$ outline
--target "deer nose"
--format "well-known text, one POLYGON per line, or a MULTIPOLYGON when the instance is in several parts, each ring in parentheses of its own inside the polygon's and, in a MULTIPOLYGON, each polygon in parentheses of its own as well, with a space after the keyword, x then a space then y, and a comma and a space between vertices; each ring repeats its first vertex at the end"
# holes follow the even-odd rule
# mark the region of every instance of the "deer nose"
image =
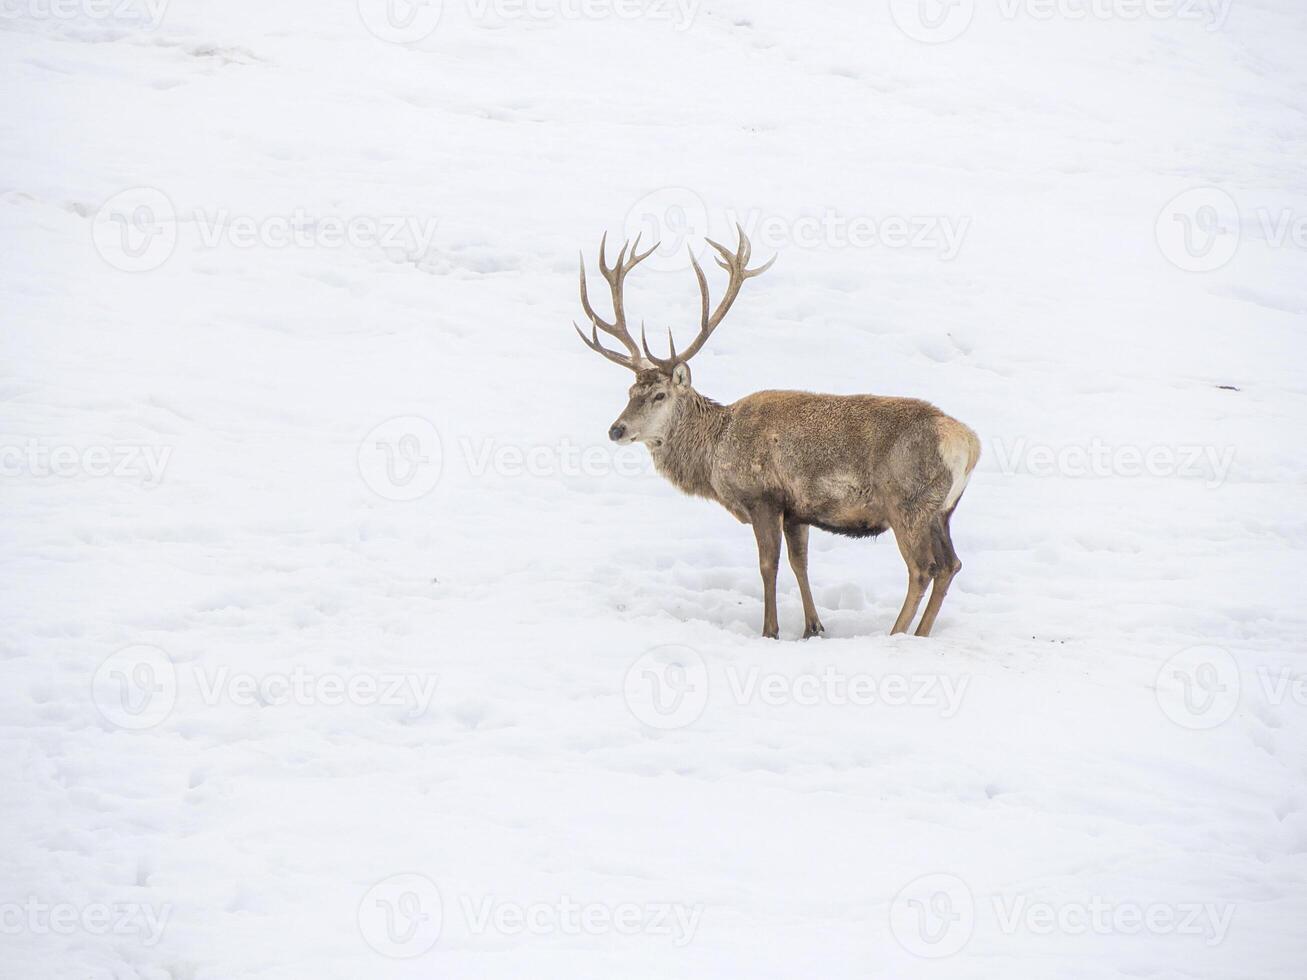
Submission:
POLYGON ((610 440, 617 441, 621 439, 626 434, 626 427, 623 423, 617 422, 611 426, 608 433, 610 440))

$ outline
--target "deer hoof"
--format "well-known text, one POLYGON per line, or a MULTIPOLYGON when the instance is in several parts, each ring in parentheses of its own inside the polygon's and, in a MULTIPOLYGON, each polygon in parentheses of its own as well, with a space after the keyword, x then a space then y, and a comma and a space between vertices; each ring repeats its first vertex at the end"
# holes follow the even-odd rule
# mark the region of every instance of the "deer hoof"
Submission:
POLYGON ((779 627, 773 627, 770 628, 764 627, 762 634, 763 638, 775 639, 779 639, 779 627))
POLYGON ((806 639, 821 635, 825 632, 824 626, 818 621, 806 625, 803 638, 806 639))

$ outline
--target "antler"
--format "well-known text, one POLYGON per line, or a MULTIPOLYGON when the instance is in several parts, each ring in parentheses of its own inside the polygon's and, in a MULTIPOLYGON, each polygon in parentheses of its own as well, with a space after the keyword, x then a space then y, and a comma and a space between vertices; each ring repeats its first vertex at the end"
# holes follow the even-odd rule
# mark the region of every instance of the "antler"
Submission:
POLYGON ((659 246, 658 242, 643 253, 638 252, 639 234, 634 243, 624 243, 613 268, 608 266, 606 260, 606 232, 601 240, 599 263, 601 274, 609 285, 613 309, 613 323, 606 322, 594 312, 588 296, 584 257, 580 261, 580 295, 583 309, 592 326, 592 333, 588 338, 574 322, 574 326, 586 346, 612 361, 637 372, 647 367, 639 349, 626 326, 623 293, 625 276, 637 265, 648 257, 659 246), (598 334, 600 330, 617 339, 629 351, 629 357, 607 348, 599 341, 598 334))
POLYGON ((706 277, 691 248, 690 256, 701 294, 701 321, 699 334, 687 349, 678 356, 670 328, 669 333, 670 358, 659 358, 650 352, 642 329, 643 356, 650 362, 664 372, 670 374, 678 363, 685 363, 700 350, 728 312, 744 282, 765 272, 776 261, 776 256, 756 269, 747 269, 751 254, 751 243, 737 222, 738 246, 734 252, 709 238, 708 243, 719 254, 715 259, 718 265, 728 272, 728 283, 725 292, 710 316, 710 299, 706 277))

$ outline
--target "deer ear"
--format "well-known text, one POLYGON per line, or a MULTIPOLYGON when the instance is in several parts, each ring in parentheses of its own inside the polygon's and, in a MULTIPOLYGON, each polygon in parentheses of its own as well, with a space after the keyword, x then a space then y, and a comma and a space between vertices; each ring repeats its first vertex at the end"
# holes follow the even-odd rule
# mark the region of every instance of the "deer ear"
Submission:
POLYGON ((671 376, 673 384, 677 386, 689 386, 691 381, 691 375, 688 363, 683 361, 677 363, 674 368, 671 376))

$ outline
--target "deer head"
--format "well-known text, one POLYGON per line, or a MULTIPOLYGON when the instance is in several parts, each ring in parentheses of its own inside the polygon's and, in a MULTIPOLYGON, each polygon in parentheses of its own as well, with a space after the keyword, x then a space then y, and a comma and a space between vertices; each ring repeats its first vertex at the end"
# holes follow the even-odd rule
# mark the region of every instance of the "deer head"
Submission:
POLYGON ((728 312, 745 281, 769 269, 776 257, 756 269, 747 269, 752 250, 749 240, 737 223, 738 245, 735 251, 709 239, 708 244, 717 252, 716 263, 728 273, 727 287, 720 301, 710 310, 710 297, 705 274, 690 248, 690 259, 699 287, 701 299, 700 331, 688 348, 678 354, 670 328, 668 334, 670 355, 664 359, 651 353, 642 327, 640 345, 636 344, 626 325, 623 291, 626 275, 658 247, 658 242, 643 253, 638 251, 639 236, 633 245, 623 244, 614 266, 608 266, 606 256, 606 234, 601 241, 599 264, 601 274, 609 286, 613 310, 612 323, 599 318, 592 308, 588 295, 583 255, 580 266, 580 291, 582 307, 593 328, 589 338, 573 323, 584 344, 602 356, 635 372, 636 378, 628 393, 628 405, 608 431, 612 440, 625 445, 639 440, 655 448, 661 446, 666 432, 686 396, 692 393, 689 360, 698 353, 728 312), (618 340, 626 350, 626 354, 605 347, 598 337, 600 330, 618 340))

